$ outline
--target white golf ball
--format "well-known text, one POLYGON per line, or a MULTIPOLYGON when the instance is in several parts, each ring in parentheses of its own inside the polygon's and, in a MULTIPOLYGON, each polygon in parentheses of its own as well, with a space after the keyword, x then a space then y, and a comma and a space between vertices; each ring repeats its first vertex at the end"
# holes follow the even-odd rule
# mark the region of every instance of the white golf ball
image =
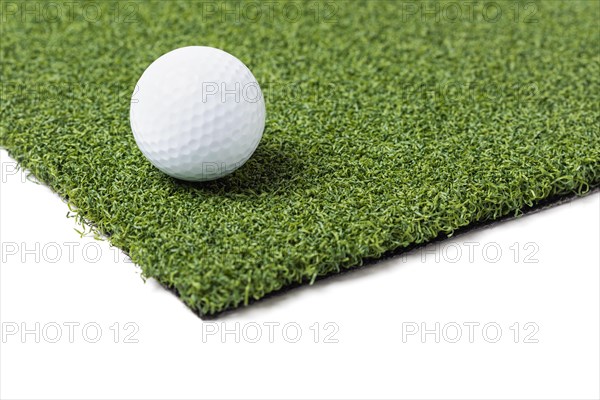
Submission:
POLYGON ((167 53, 155 60, 140 77, 133 94, 130 109, 130 123, 137 145, 148 160, 161 171, 175 178, 191 181, 203 181, 217 179, 234 171, 246 162, 256 149, 263 133, 266 113, 264 99, 259 85, 250 71, 240 60, 224 51, 215 48, 199 46, 191 46, 177 49, 167 53))

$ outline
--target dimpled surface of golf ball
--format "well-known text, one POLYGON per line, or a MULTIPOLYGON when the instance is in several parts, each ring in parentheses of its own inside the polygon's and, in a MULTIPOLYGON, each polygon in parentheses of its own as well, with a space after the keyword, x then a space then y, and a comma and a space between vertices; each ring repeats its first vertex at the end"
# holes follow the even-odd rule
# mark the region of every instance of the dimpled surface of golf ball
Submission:
POLYGON ((136 143, 146 158, 161 171, 175 178, 190 181, 204 181, 216 179, 233 172, 247 161, 256 149, 263 133, 266 113, 264 99, 259 85, 250 71, 240 60, 226 52, 215 48, 200 46, 191 46, 177 49, 165 54, 152 63, 141 76, 133 93, 130 110, 130 122, 136 143))

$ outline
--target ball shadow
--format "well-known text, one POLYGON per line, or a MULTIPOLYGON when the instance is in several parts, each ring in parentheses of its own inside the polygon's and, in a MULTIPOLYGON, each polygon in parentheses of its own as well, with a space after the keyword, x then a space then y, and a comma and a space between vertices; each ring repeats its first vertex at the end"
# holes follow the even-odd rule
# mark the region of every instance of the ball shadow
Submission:
POLYGON ((174 183, 181 188, 201 192, 205 194, 224 195, 254 195, 277 192, 284 193, 292 187, 296 188, 302 182, 301 175, 304 168, 302 160, 297 154, 284 152, 277 143, 262 142, 250 159, 230 175, 213 181, 203 182, 189 182, 173 179, 174 183))

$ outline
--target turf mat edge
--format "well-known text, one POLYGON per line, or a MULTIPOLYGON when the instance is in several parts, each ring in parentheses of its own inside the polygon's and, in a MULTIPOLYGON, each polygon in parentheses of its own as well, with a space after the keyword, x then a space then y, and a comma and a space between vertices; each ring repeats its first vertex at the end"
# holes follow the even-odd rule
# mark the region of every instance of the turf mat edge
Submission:
MULTIPOLYGON (((478 222, 461 228, 455 231, 452 236, 453 238, 483 229, 490 228, 498 224, 535 214, 549 208, 556 207, 584 197, 591 196, 600 192, 600 185, 591 188, 588 192, 579 194, 575 193, 560 195, 537 202, 532 206, 527 206, 520 210, 519 215, 509 215, 493 220, 482 222, 478 222)), ((389 251, 378 258, 372 258, 364 259, 362 265, 341 270, 338 272, 317 277, 314 282, 315 283, 341 275, 348 274, 367 268, 376 267, 376 264, 382 261, 392 259, 420 248, 449 239, 451 237, 444 234, 440 234, 439 236, 427 242, 389 251)), ((279 296, 283 296, 295 289, 305 286, 307 282, 290 285, 279 290, 268 294, 260 299, 250 301, 248 306, 260 302, 279 296)), ((203 320, 211 320, 243 310, 239 308, 231 308, 225 309, 218 313, 212 314, 203 314, 197 310, 190 308, 190 310, 203 320)), ((172 287, 163 286, 165 289, 171 291, 175 296, 179 296, 176 289, 172 287)))

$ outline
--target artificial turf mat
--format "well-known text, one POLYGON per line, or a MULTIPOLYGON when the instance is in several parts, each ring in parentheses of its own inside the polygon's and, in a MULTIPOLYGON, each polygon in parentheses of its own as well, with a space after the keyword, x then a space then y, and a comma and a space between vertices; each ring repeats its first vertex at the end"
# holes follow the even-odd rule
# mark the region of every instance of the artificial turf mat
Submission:
POLYGON ((500 13, 480 2, 457 2, 461 15, 446 2, 432 3, 381 1, 349 2, 272 2, 267 5, 187 1, 95 2, 96 15, 81 2, 68 1, 57 18, 43 14, 45 3, 37 2, 41 14, 21 13, 24 3, 2 3, 1 54, 1 143, 17 161, 76 207, 78 215, 123 250, 150 276, 177 292, 187 305, 204 317, 241 306, 280 290, 359 266, 364 262, 472 226, 519 214, 522 210, 561 196, 586 193, 600 185, 599 82, 599 2, 494 2, 500 13), (224 49, 246 62, 262 86, 267 102, 267 125, 262 142, 247 164, 227 178, 207 183, 186 183, 169 178, 150 165, 136 147, 128 122, 129 98, 139 76, 154 59, 172 49, 189 45, 206 45, 224 49), (69 14, 67 3, 76 4, 69 14))

